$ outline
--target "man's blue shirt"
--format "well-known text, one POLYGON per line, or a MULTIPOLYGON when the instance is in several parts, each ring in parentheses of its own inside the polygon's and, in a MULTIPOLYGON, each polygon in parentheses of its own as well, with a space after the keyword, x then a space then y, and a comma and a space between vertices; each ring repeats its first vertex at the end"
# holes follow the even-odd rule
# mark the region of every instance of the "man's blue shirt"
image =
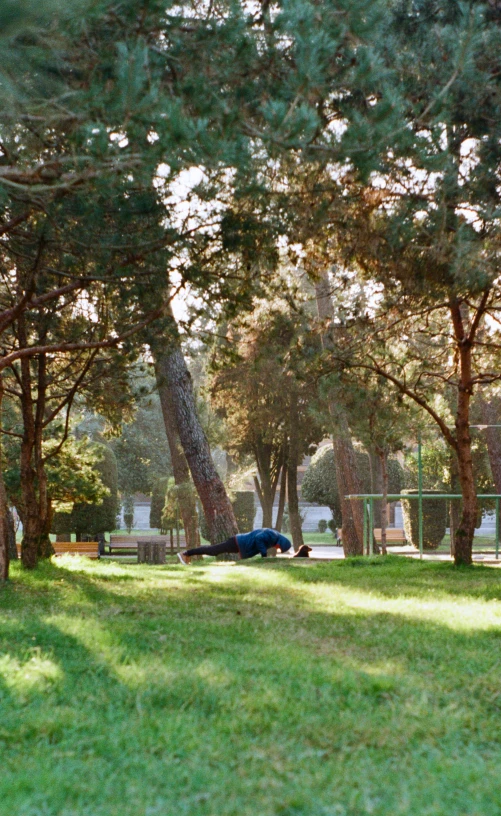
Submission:
POLYGON ((275 530, 268 528, 257 529, 245 534, 237 534, 236 538, 240 553, 242 559, 247 559, 259 554, 266 558, 268 549, 277 546, 281 548, 282 552, 288 551, 291 547, 291 542, 284 536, 275 530))

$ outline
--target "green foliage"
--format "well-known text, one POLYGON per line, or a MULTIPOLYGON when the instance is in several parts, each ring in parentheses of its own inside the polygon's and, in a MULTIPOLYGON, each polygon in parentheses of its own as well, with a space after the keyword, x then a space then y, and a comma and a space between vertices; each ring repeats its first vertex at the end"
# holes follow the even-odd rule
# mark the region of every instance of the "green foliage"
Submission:
POLYGON ((149 523, 151 528, 156 528, 160 529, 162 525, 162 515, 169 478, 167 477, 159 477, 154 483, 151 493, 151 499, 149 523))
MULTIPOLYGON (((336 527, 342 527, 341 505, 337 483, 334 452, 332 447, 324 446, 314 455, 305 473, 301 488, 302 498, 306 501, 330 507, 336 527)), ((355 455, 364 493, 376 492, 373 485, 370 458, 366 452, 356 451, 355 455)), ((389 458, 388 461, 389 493, 399 493, 403 486, 403 470, 398 460, 389 458)))
POLYGON ((129 494, 125 494, 123 501, 123 510, 124 524, 129 535, 134 525, 134 498, 129 494))
POLYGON ((318 523, 318 532, 321 533, 325 533, 327 529, 328 521, 324 519, 320 519, 318 523))
MULTIPOLYGON (((436 550, 445 536, 447 524, 447 501, 443 499, 424 499, 422 503, 423 509, 423 550, 436 550)), ((415 547, 419 548, 419 523, 418 500, 402 500, 402 506, 404 522, 404 528, 406 540, 415 547)), ((413 489, 405 489, 403 493, 416 495, 418 491, 413 489)), ((422 494, 431 495, 442 491, 424 490, 422 494)))
POLYGON ((239 532, 247 532, 252 530, 255 516, 255 503, 253 491, 234 491, 232 499, 232 505, 239 532))
POLYGON ((116 518, 118 509, 117 470, 116 462, 113 452, 104 445, 93 445, 92 447, 95 452, 94 467, 95 476, 106 489, 106 495, 101 494, 101 502, 89 502, 76 501, 71 512, 62 513, 55 513, 52 528, 53 533, 76 533, 78 540, 83 536, 94 537, 99 534, 112 531, 116 526, 116 518))
POLYGON ((119 491, 128 494, 140 493, 149 494, 160 479, 170 476, 172 472, 168 445, 158 395, 154 394, 140 399, 131 422, 121 424, 121 432, 119 436, 111 440, 110 445, 117 459, 119 491))
POLYGON ((181 526, 181 519, 179 511, 179 506, 178 489, 175 484, 174 478, 168 478, 164 499, 164 503, 161 518, 160 532, 164 534, 175 529, 177 525, 181 526))

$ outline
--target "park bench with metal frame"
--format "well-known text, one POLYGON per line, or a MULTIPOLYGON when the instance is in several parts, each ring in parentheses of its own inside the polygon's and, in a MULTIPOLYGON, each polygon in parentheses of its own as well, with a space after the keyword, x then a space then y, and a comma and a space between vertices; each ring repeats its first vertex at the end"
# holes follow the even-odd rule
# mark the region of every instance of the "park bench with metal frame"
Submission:
POLYGON ((128 554, 136 554, 138 549, 138 543, 148 542, 152 540, 165 543, 168 551, 172 555, 183 550, 186 547, 185 536, 180 534, 171 539, 169 535, 141 536, 129 536, 111 535, 109 544, 107 544, 110 554, 113 554, 113 551, 124 551, 128 554))
MULTIPOLYGON (((82 555, 94 559, 99 559, 100 557, 98 541, 81 542, 63 542, 60 541, 52 543, 56 557, 57 556, 69 554, 74 555, 82 555)), ((19 556, 21 553, 21 544, 18 544, 17 547, 19 556)))

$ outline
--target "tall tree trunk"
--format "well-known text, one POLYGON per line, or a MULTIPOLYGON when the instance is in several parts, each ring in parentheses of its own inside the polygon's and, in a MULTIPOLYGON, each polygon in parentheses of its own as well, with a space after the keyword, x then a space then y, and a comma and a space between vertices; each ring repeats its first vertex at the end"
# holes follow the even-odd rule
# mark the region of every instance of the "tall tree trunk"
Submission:
POLYGON ((152 343, 152 352, 160 381, 169 391, 179 437, 204 513, 209 529, 211 543, 219 543, 238 532, 232 506, 225 489, 224 485, 215 468, 206 436, 197 416, 191 378, 179 344, 177 337, 161 349, 158 341, 152 343))
POLYGON ((274 497, 271 490, 271 483, 265 478, 258 479, 258 477, 254 475, 254 483, 256 491, 262 510, 262 528, 271 528, 272 526, 273 505, 274 497))
MULTIPOLYGON (((363 555, 363 503, 359 500, 346 500, 345 495, 362 493, 362 484, 360 479, 354 450, 347 419, 343 410, 333 399, 329 404, 329 410, 333 420, 333 446, 335 454, 335 464, 337 481, 340 497, 342 520, 342 541, 345 556, 363 555)), ((315 284, 316 299, 318 315, 324 326, 321 334, 322 344, 325 349, 332 348, 333 340, 331 335, 333 310, 328 275, 325 271, 315 284)))
POLYGON ((289 440, 287 474, 288 503, 289 513, 289 518, 293 544, 296 553, 304 543, 302 532, 301 519, 299 512, 297 472, 299 464, 299 447, 298 426, 299 422, 297 394, 292 393, 291 397, 289 431, 289 440))
POLYGON ((195 494, 192 488, 189 466, 183 451, 175 419, 174 408, 172 404, 171 393, 166 385, 162 380, 158 367, 155 366, 157 384, 166 434, 170 452, 174 478, 178 491, 179 507, 185 533, 187 548, 195 548, 200 546, 200 537, 195 494))
POLYGON ((287 492, 287 460, 285 457, 284 463, 281 470, 279 499, 277 514, 275 525, 275 529, 281 533, 282 528, 287 492))
POLYGON ((263 516, 262 527, 270 529, 273 525, 273 510, 277 487, 280 474, 280 468, 283 457, 283 450, 278 449, 278 446, 264 442, 258 438, 253 445, 253 449, 259 475, 254 477, 254 482, 259 500, 262 508, 263 516))
POLYGON ((462 510, 461 519, 455 537, 455 565, 470 565, 472 561, 472 549, 478 509, 472 461, 470 427, 470 403, 473 392, 472 357, 472 349, 482 313, 479 308, 475 317, 475 328, 471 328, 468 334, 465 330, 465 324, 467 320, 467 308, 456 300, 451 298, 450 310, 458 352, 460 377, 455 424, 456 431, 455 444, 458 466, 458 474, 462 497, 462 510))
POLYGON ((478 509, 471 451, 471 441, 467 419, 457 422, 457 454, 459 475, 463 504, 460 522, 455 535, 455 564, 468 565, 472 563, 472 547, 478 509))
POLYGON ((342 521, 342 543, 345 557, 363 555, 363 509, 361 501, 346 499, 347 495, 361 492, 360 483, 353 484, 357 477, 355 454, 351 440, 346 440, 337 436, 332 439, 335 458, 336 477, 340 498, 342 521))

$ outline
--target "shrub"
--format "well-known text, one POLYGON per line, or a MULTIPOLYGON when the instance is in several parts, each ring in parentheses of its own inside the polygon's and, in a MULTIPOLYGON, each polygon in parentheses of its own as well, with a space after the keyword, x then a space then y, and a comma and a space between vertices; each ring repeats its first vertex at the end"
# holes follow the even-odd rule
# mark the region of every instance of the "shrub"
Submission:
POLYGON ((162 516, 169 479, 168 477, 160 477, 155 481, 151 495, 150 515, 149 522, 151 528, 156 528, 160 529, 162 525, 162 516))
POLYGON ((327 520, 323 519, 320 519, 318 523, 318 532, 321 533, 325 533, 327 529, 328 524, 327 520))
MULTIPOLYGON (((440 544, 445 535, 447 524, 447 502, 442 499, 433 500, 423 499, 423 550, 435 550, 440 544)), ((418 549, 419 546, 418 501, 414 500, 402 500, 402 505, 406 540, 418 549)), ((418 491, 414 489, 405 489, 402 493, 417 495, 418 491)), ((432 495, 443 491, 423 490, 423 495, 432 495)))
POLYGON ((53 521, 52 532, 59 534, 76 533, 77 540, 81 540, 82 536, 89 536, 93 538, 100 534, 111 531, 115 528, 118 505, 117 478, 117 467, 115 455, 111 449, 104 445, 98 445, 100 457, 95 466, 102 482, 109 492, 100 503, 75 503, 70 513, 56 513, 53 521))
POLYGON ((246 532, 253 529, 255 513, 255 504, 253 491, 236 491, 232 503, 233 509, 238 527, 240 532, 246 532))
MULTIPOLYGON (((341 503, 337 483, 334 451, 332 447, 326 446, 319 449, 312 459, 305 473, 301 488, 302 498, 306 501, 322 505, 328 506, 338 528, 342 526, 341 503)), ((372 493, 371 474, 371 462, 368 454, 362 451, 356 451, 357 468, 362 482, 362 493, 372 493)), ((403 470, 398 460, 389 458, 388 463, 389 493, 400 493, 403 486, 403 470)), ((376 502, 376 526, 380 524, 379 518, 380 510, 376 502)))
POLYGON ((125 495, 123 504, 124 510, 124 523, 129 535, 134 524, 134 498, 130 495, 125 495))

